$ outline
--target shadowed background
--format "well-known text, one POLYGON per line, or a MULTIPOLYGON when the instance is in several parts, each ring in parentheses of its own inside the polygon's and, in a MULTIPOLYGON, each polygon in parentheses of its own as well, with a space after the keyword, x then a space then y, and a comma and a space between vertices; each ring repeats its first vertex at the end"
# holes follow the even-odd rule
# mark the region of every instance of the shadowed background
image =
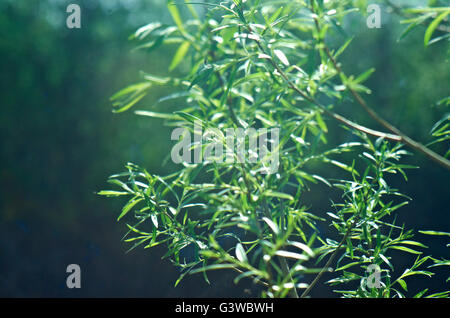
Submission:
MULTIPOLYGON (((120 240, 127 229, 124 224, 115 222, 123 202, 96 196, 96 192, 107 187, 105 181, 110 174, 123 171, 123 165, 129 161, 140 165, 153 173, 166 174, 174 168, 170 163, 163 164, 172 146, 169 129, 161 121, 138 117, 131 112, 112 114, 109 97, 121 88, 138 80, 140 70, 164 76, 176 47, 168 47, 149 53, 132 50, 136 43, 128 41, 128 36, 139 26, 156 21, 171 23, 164 1, 127 0, 83 1, 18 1, 0 0, 0 285, 0 297, 241 297, 259 295, 246 281, 234 286, 232 276, 224 272, 210 274, 210 286, 199 276, 187 277, 177 288, 172 287, 178 276, 178 270, 160 257, 165 253, 164 246, 148 250, 138 248, 127 254, 128 245, 120 240), (80 4, 82 11, 82 28, 71 30, 65 27, 66 8, 71 2, 80 4), (65 286, 67 264, 79 264, 82 272, 82 289, 70 290, 65 286)), ((345 27, 358 29, 356 39, 342 58, 347 73, 358 74, 372 66, 378 70, 367 84, 374 92, 368 99, 375 109, 415 139, 430 141, 429 130, 446 110, 433 104, 448 95, 449 81, 449 41, 443 41, 426 49, 422 46, 424 28, 418 28, 402 41, 397 40, 403 28, 395 17, 383 9, 383 28, 370 30, 361 26, 361 19, 355 18, 345 27)), ((448 172, 417 155, 404 161, 421 166, 420 170, 410 171, 408 183, 397 177, 391 180, 393 185, 415 200, 399 211, 398 223, 405 223, 407 228, 448 231, 450 224, 448 204, 448 172)), ((330 204, 323 196, 339 198, 318 184, 304 198, 313 207, 312 212, 325 216, 330 204)), ((408 284, 412 290, 427 288, 438 291, 448 288, 445 269, 434 280, 416 279, 408 284)), ((450 258, 446 239, 420 235, 416 239, 429 246, 431 255, 450 258)), ((348 104, 342 113, 371 127, 378 128, 353 105, 348 104)), ((155 109, 152 105, 169 91, 158 89, 143 100, 136 109, 155 109)), ((332 139, 347 142, 351 137, 344 129, 332 129, 332 139)), ((311 293, 314 298, 332 296, 330 289, 319 286, 311 293)), ((400 253, 395 262, 400 267, 411 265, 414 258, 400 253)), ((156 109, 166 111, 182 106, 166 103, 156 109)), ((333 177, 333 171, 322 171, 323 175, 333 177)), ((446 147, 438 146, 436 150, 445 154, 446 147)), ((323 234, 334 232, 322 225, 323 234)))

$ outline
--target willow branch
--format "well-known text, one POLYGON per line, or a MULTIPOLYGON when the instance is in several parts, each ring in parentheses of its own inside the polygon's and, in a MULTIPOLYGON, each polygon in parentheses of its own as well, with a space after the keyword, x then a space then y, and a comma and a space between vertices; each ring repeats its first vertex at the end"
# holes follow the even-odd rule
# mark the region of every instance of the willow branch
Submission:
MULTIPOLYGON (((255 283, 259 284, 266 287, 270 287, 270 285, 266 282, 260 279, 259 277, 255 276, 253 278, 255 283)), ((240 274, 244 274, 244 271, 240 270, 239 268, 233 267, 232 266, 232 270, 233 270, 240 274)))
POLYGON ((322 276, 330 267, 334 259, 342 246, 349 236, 351 232, 352 228, 352 226, 350 226, 347 231, 343 238, 333 253, 330 257, 327 262, 315 278, 304 292, 302 293, 301 298, 305 298, 316 284, 317 284, 322 276))
MULTIPOLYGON (((407 19, 411 18, 411 16, 407 14, 404 10, 404 8, 400 6, 393 3, 389 0, 385 0, 386 4, 392 8, 393 12, 399 16, 407 19)), ((450 28, 449 26, 440 24, 440 25, 437 26, 437 29, 440 31, 449 33, 450 32, 450 28)), ((424 22, 426 21, 423 21, 419 23, 422 25, 426 26, 428 25, 424 22)))
MULTIPOLYGON (((295 282, 290 272, 290 269, 288 264, 285 258, 284 258, 280 256, 277 257, 280 263, 283 274, 284 275, 289 278, 289 279, 294 286, 293 288, 289 290, 289 295, 293 298, 299 298, 296 287, 295 286, 295 282)), ((268 209, 267 203, 265 199, 263 199, 263 211, 265 215, 268 219, 272 219, 271 213, 268 209)))
MULTIPOLYGON (((450 170, 450 161, 433 151, 426 147, 422 144, 414 140, 384 119, 375 112, 355 90, 342 81, 342 83, 350 92, 354 99, 369 115, 373 119, 382 126, 392 133, 399 137, 399 141, 407 145, 413 149, 423 154, 433 161, 437 163, 446 169, 450 170)), ((344 75, 343 71, 331 53, 329 49, 322 40, 323 49, 326 54, 332 63, 339 75, 344 75)), ((314 20, 317 31, 320 35, 321 29, 317 17, 315 17, 314 20)), ((313 7, 312 9, 313 14, 314 12, 313 7)))
MULTIPOLYGON (((276 70, 292 90, 293 90, 303 98, 313 104, 320 108, 324 113, 345 125, 349 127, 370 135, 383 138, 394 141, 401 141, 401 137, 392 134, 386 133, 371 129, 353 122, 350 120, 332 111, 323 105, 318 102, 317 100, 303 92, 296 84, 291 81, 287 75, 281 68, 274 60, 272 56, 266 53, 259 40, 255 39, 260 51, 267 56, 270 57, 269 60, 271 64, 276 70)), ((249 26, 247 30, 251 33, 254 33, 249 26)))

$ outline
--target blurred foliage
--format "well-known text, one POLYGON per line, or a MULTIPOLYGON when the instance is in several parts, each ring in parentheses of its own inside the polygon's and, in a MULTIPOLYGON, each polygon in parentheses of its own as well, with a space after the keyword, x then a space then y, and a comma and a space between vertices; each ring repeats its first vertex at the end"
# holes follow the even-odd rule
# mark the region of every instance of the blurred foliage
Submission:
MULTIPOLYGON (((165 252, 157 249, 150 255, 136 249, 132 258, 124 254, 128 246, 116 246, 122 232, 111 217, 119 204, 102 200, 94 194, 110 171, 118 171, 125 162, 132 161, 154 172, 163 174, 172 170, 166 159, 171 146, 169 142, 170 132, 160 121, 137 117, 132 113, 112 114, 108 97, 121 88, 134 82, 139 70, 162 76, 170 65, 176 46, 153 52, 134 51, 135 43, 127 40, 135 29, 149 22, 171 23, 165 1, 124 0, 78 1, 82 9, 82 29, 70 30, 65 27, 65 9, 70 0, 26 1, 0 0, 0 135, 1 183, 0 204, 0 296, 149 296, 236 295, 242 288, 232 289, 226 275, 218 275, 222 289, 212 289, 195 277, 187 278, 183 285, 173 289, 178 273, 159 259, 165 252), (79 263, 85 276, 81 291, 70 291, 65 288, 65 267, 71 263, 79 263), (128 275, 116 275, 124 271, 128 275)), ((371 30, 360 26, 365 22, 355 17, 347 23, 358 32, 352 45, 341 57, 348 73, 359 74, 368 64, 378 69, 366 83, 374 92, 369 98, 371 105, 378 105, 379 111, 417 139, 431 141, 429 130, 445 113, 444 105, 435 105, 447 95, 449 67, 448 41, 442 41, 425 48, 423 42, 426 27, 419 25, 401 40, 397 41, 406 27, 387 7, 383 7, 383 25, 381 29, 371 30)), ((408 228, 449 229, 447 175, 417 155, 408 162, 424 168, 409 173, 409 183, 393 179, 394 186, 415 199, 409 206, 408 214, 399 214, 398 221, 406 224, 408 228)), ((154 103, 171 90, 155 87, 139 104, 147 110, 170 112, 182 106, 175 102, 167 102, 155 109, 154 103)), ((306 200, 320 210, 328 204, 320 195, 322 189, 306 194, 306 200)), ((353 138, 344 132, 330 129, 330 141, 353 138)), ((427 244, 433 254, 442 255, 447 251, 434 240, 427 244)), ((364 124, 364 116, 343 107, 343 112, 364 124)), ((428 287, 428 282, 417 281, 416 289, 428 287)), ((412 263, 410 258, 399 258, 399 265, 412 263)), ((445 152, 445 146, 438 144, 435 149, 441 153, 445 152)), ((328 295, 320 287, 315 295, 328 295)), ((441 279, 436 279, 435 288, 439 288, 441 279)), ((324 233, 329 233, 329 228, 319 228, 324 233)), ((183 9, 182 16, 190 13, 183 9)))

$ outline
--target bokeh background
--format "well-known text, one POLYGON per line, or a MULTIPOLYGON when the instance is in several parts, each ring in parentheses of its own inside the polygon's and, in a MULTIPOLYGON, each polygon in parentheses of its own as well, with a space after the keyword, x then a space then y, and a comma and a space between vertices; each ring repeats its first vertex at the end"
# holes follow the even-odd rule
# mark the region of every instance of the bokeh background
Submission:
MULTIPOLYGON (((160 260, 165 251, 163 247, 146 250, 138 248, 127 254, 128 245, 120 240, 126 230, 124 223, 117 223, 116 219, 123 203, 120 199, 106 199, 95 194, 106 187, 106 180, 109 175, 122 171, 126 162, 134 162, 154 173, 166 174, 174 168, 166 159, 171 148, 170 131, 161 121, 139 117, 132 112, 113 114, 109 97, 121 88, 137 81, 140 70, 159 75, 165 75, 175 48, 170 46, 152 52, 134 51, 135 43, 128 40, 130 34, 144 24, 157 21, 171 23, 164 0, 40 0, 34 1, 0 0, 0 297, 236 297, 259 296, 246 281, 234 286, 231 276, 224 272, 211 274, 209 286, 200 276, 187 277, 177 288, 173 287, 179 273, 168 260, 160 260), (77 3, 82 7, 82 29, 68 29, 65 24, 67 5, 77 3), (73 263, 81 266, 82 289, 69 290, 66 286, 66 266, 73 263)), ((423 47, 424 28, 418 28, 403 40, 397 41, 405 26, 400 24, 398 18, 383 7, 381 29, 367 29, 361 16, 355 15, 344 27, 356 33, 354 43, 342 57, 347 73, 359 73, 373 66, 378 70, 367 83, 374 93, 368 98, 375 109, 411 136, 423 141, 430 141, 429 130, 447 110, 435 104, 450 93, 449 41, 442 41, 428 48, 423 47)), ((418 155, 404 159, 406 163, 418 165, 421 169, 410 171, 408 183, 397 177, 391 180, 392 184, 415 200, 398 212, 398 223, 404 223, 407 228, 448 231, 450 227, 449 204, 449 173, 418 155)), ((450 289, 445 282, 449 272, 443 268, 433 280, 423 279, 410 280, 408 284, 413 291, 425 288, 435 291, 450 289)), ((305 197, 317 214, 324 214, 329 207, 329 189, 317 185, 305 197)), ((416 239, 430 246, 428 253, 438 257, 450 257, 446 237, 429 237, 419 234, 416 239)), ((181 105, 166 103, 162 106, 154 106, 156 100, 168 92, 160 89, 154 91, 138 105, 137 109, 160 110, 175 109, 181 105)), ((379 128, 350 104, 341 113, 374 128, 379 128)), ((351 138, 345 130, 333 129, 332 139, 346 142, 351 138)), ((399 268, 410 265, 414 258, 400 253, 395 262, 399 268)), ((320 286, 310 294, 314 297, 332 296, 329 288, 320 286)), ((435 147, 438 152, 445 153, 449 144, 435 147)))

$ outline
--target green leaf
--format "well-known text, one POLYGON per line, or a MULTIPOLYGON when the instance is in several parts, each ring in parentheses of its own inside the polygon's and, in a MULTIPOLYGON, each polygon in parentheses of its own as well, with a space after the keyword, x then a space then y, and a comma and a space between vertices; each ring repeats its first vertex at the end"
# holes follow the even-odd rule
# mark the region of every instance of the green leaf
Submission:
POLYGON ((133 84, 121 90, 115 94, 111 97, 111 101, 113 101, 113 105, 116 109, 113 110, 113 112, 118 113, 123 112, 127 110, 133 106, 138 102, 144 97, 146 96, 146 91, 150 88, 152 84, 148 82, 143 82, 141 83, 133 84))
POLYGON ((214 67, 210 64, 205 64, 200 67, 196 75, 192 81, 189 87, 190 90, 194 85, 201 84, 205 83, 210 77, 214 71, 214 67))
POLYGON ((415 298, 420 298, 428 291, 428 287, 427 289, 425 289, 421 291, 414 296, 412 297, 415 298))
POLYGON ((421 24, 418 22, 414 22, 416 23, 411 23, 402 33, 398 39, 397 41, 400 41, 408 35, 413 29, 419 25, 421 24))
POLYGON ((239 261, 244 263, 248 263, 248 261, 246 253, 241 243, 237 243, 235 250, 235 252, 236 256, 239 261))
POLYGON ((162 77, 149 74, 142 72, 141 73, 144 79, 154 84, 161 85, 167 85, 171 80, 171 78, 169 77, 162 77))
POLYGON ((275 252, 275 255, 280 256, 285 258, 289 258, 301 260, 308 260, 308 257, 302 254, 292 252, 281 250, 275 252))
POLYGON ((424 298, 449 298, 450 292, 450 291, 447 291, 443 292, 437 293, 430 295, 429 295, 424 298))
POLYGON ((441 21, 445 19, 446 17, 450 12, 450 10, 446 11, 445 11, 442 13, 435 19, 433 21, 428 27, 425 33, 424 41, 424 45, 427 46, 428 46, 432 36, 435 30, 441 22, 441 21))
POLYGON ((322 182, 328 186, 331 187, 333 186, 325 179, 317 175, 312 175, 313 178, 322 182))
POLYGON ((279 229, 278 227, 273 221, 266 217, 263 218, 263 219, 266 224, 271 228, 275 235, 278 235, 279 233, 279 229))
POLYGON ((190 42, 186 41, 184 41, 179 47, 175 54, 175 55, 170 65, 169 70, 170 71, 174 70, 184 58, 188 51, 190 46, 190 42))
POLYGON ((340 267, 336 269, 335 268, 335 272, 343 270, 356 265, 364 263, 362 261, 359 261, 355 262, 349 263, 340 267))
POLYGON ((110 197, 115 197, 123 195, 127 195, 130 193, 126 192, 117 191, 109 190, 105 190, 98 192, 98 196, 99 195, 110 197))
POLYGON ((352 41, 353 39, 353 37, 351 38, 345 42, 343 46, 342 45, 336 53, 335 52, 334 58, 337 59, 345 50, 352 41))
POLYGON ((446 236, 450 236, 450 233, 445 232, 435 231, 428 230, 426 231, 420 231, 418 232, 424 234, 429 235, 446 236))
POLYGON ((447 33, 443 35, 435 38, 429 41, 428 44, 429 45, 433 44, 439 41, 446 39, 450 37, 450 33, 447 33))
POLYGON ((150 52, 156 49, 162 45, 163 44, 166 37, 166 35, 161 35, 154 40, 150 41, 135 48, 132 50, 139 50, 144 49, 148 51, 146 52, 150 52))
POLYGON ((416 251, 406 247, 402 246, 391 246, 388 248, 391 248, 399 250, 413 254, 422 254, 422 252, 416 251))
POLYGON ((142 39, 149 35, 150 34, 155 30, 163 26, 162 25, 162 24, 158 22, 152 22, 138 29, 132 36, 132 38, 137 38, 142 39))
POLYGON ((247 24, 247 22, 243 13, 242 8, 242 0, 233 0, 233 1, 235 4, 236 5, 237 13, 241 21, 245 23, 243 24, 247 24))
POLYGON ((309 256, 314 257, 314 253, 312 249, 307 245, 299 242, 288 242, 288 244, 296 247, 306 252, 309 256))
POLYGON ((271 16, 267 22, 268 25, 271 25, 279 16, 283 10, 285 8, 282 6, 280 7, 279 7, 275 13, 271 16))
POLYGON ((138 110, 140 111, 135 111, 135 114, 142 116, 144 116, 156 118, 168 119, 177 120, 181 119, 181 117, 174 114, 160 113, 149 111, 142 111, 138 110))
POLYGON ((110 99, 113 101, 117 100, 130 94, 131 93, 138 91, 142 91, 149 88, 151 85, 151 84, 146 82, 142 82, 140 83, 134 84, 122 89, 118 92, 113 95, 110 99))
POLYGON ((175 23, 180 31, 180 32, 184 33, 185 31, 181 17, 178 9, 175 3, 168 3, 167 7, 175 23))
POLYGON ((125 225, 132 231, 141 235, 145 236, 149 236, 151 234, 146 232, 141 231, 135 227, 128 224, 125 225))
POLYGON ((228 269, 234 268, 237 266, 233 264, 212 264, 214 265, 205 266, 201 268, 196 269, 191 271, 191 274, 194 274, 207 271, 213 270, 228 269))
POLYGON ((283 199, 286 199, 292 201, 295 199, 290 195, 285 193, 283 193, 270 190, 267 190, 263 193, 267 196, 271 197, 275 197, 283 199))
POLYGON ((435 264, 428 266, 429 268, 439 266, 450 266, 450 260, 446 260, 442 261, 435 261, 435 264))
POLYGON ((400 276, 400 279, 410 276, 417 275, 424 275, 430 277, 434 274, 434 273, 427 271, 412 271, 408 269, 400 276))
POLYGON ((394 270, 394 268, 390 261, 389 261, 387 257, 382 254, 379 254, 380 258, 393 270, 394 270))
POLYGON ((131 189, 129 187, 127 184, 117 179, 110 179, 109 178, 108 183, 114 184, 119 186, 123 189, 130 193, 134 193, 135 192, 131 189))
POLYGON ((356 83, 361 83, 365 81, 375 72, 375 68, 371 68, 359 76, 353 81, 356 83))
POLYGON ((324 132, 328 132, 328 130, 327 126, 324 121, 321 115, 319 114, 321 113, 316 113, 316 120, 319 126, 324 132))
POLYGON ((151 220, 155 228, 158 228, 158 220, 156 215, 154 214, 151 215, 151 220))
POLYGON ((376 244, 376 249, 374 249, 378 252, 380 251, 381 245, 381 233, 380 228, 377 229, 376 244))
POLYGON ((137 198, 139 199, 134 199, 129 201, 124 207, 122 210, 122 211, 117 220, 118 221, 123 217, 138 203, 144 199, 141 198, 137 198))
POLYGON ((288 66, 290 65, 289 61, 284 53, 280 50, 276 49, 275 51, 274 49, 274 53, 277 57, 284 65, 288 66))
POLYGON ((116 113, 120 113, 125 111, 129 109, 135 105, 137 103, 143 98, 146 96, 146 93, 142 93, 140 94, 134 98, 129 102, 115 110, 113 111, 116 113))
POLYGON ((400 241, 401 244, 404 244, 418 246, 424 248, 428 248, 427 246, 419 242, 407 240, 403 240, 405 241, 400 241))
POLYGON ((354 257, 354 252, 352 251, 354 251, 352 242, 349 236, 347 239, 347 253, 350 254, 350 258, 353 259, 354 257))
POLYGON ((409 291, 407 289, 407 285, 405 281, 402 279, 398 279, 397 281, 405 291, 409 291))

